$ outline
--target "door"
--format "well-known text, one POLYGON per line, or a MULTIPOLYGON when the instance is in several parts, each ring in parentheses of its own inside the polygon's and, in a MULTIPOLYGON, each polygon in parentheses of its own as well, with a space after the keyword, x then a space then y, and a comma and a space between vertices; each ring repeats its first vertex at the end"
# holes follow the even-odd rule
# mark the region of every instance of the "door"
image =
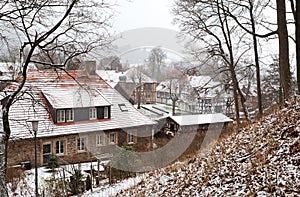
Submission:
POLYGON ((52 144, 50 143, 44 143, 43 146, 43 165, 44 165, 48 163, 50 158, 52 155, 52 144))

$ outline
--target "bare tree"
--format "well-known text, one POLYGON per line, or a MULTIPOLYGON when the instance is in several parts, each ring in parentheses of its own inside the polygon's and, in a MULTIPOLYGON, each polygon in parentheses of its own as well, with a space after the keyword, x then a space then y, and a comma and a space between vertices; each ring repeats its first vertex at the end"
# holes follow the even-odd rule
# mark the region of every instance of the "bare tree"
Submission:
POLYGON ((183 33, 186 33, 194 38, 194 42, 198 42, 204 52, 209 53, 211 57, 220 58, 227 67, 225 70, 229 71, 231 80, 231 84, 233 88, 233 92, 235 109, 235 115, 237 123, 240 124, 239 105, 239 99, 246 113, 244 96, 240 92, 239 86, 235 69, 238 63, 241 59, 249 50, 249 45, 245 44, 242 47, 244 33, 239 36, 237 35, 242 32, 237 32, 237 25, 233 23, 231 18, 229 17, 228 12, 234 13, 238 7, 230 2, 224 2, 223 0, 203 1, 176 1, 176 8, 174 9, 175 21, 180 24, 181 29, 183 33))
POLYGON ((298 1, 290 0, 290 3, 293 16, 295 25, 295 41, 294 39, 296 46, 296 58, 297 78, 297 82, 298 94, 300 94, 300 2, 298 1))
POLYGON ((163 64, 166 57, 167 57, 165 52, 159 47, 156 47, 152 49, 149 56, 150 69, 151 69, 152 78, 158 80, 156 81, 161 81, 160 74, 161 76, 161 67, 163 64))
POLYGON ((288 33, 287 29, 286 12, 286 7, 285 0, 276 0, 277 6, 277 23, 278 27, 279 49, 279 62, 280 80, 283 92, 283 96, 285 100, 286 99, 289 98, 291 91, 291 76, 289 58, 289 54, 288 33))
POLYGON ((6 188, 5 179, 7 164, 7 147, 11 132, 9 117, 10 109, 16 99, 21 92, 26 82, 28 65, 31 63, 37 63, 43 65, 47 65, 57 69, 64 69, 67 63, 73 58, 90 51, 98 47, 104 46, 109 43, 109 20, 112 16, 111 11, 112 4, 105 1, 100 2, 95 0, 84 1, 76 0, 43 0, 21 1, 8 0, 0 2, 0 25, 6 27, 10 31, 14 31, 18 37, 17 41, 20 54, 20 62, 22 66, 20 79, 15 90, 8 95, 3 104, 3 127, 4 133, 1 133, 0 143, 1 147, 0 164, 0 192, 2 196, 8 196, 6 188), (63 61, 59 61, 52 55, 54 51, 63 55, 63 61), (44 59, 36 58, 40 54, 44 54, 44 59))

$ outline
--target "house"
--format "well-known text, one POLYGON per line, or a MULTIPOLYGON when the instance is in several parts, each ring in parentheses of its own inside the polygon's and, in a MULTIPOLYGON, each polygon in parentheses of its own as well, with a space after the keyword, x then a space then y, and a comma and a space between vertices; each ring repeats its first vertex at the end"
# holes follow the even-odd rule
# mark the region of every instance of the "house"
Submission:
POLYGON ((158 84, 142 72, 140 68, 136 67, 133 67, 125 71, 113 70, 97 70, 96 73, 112 87, 116 89, 116 90, 133 104, 137 104, 139 99, 140 94, 140 103, 145 104, 152 104, 156 102, 156 85, 158 84))
MULTIPOLYGON (((36 134, 38 162, 39 166, 47 164, 51 156, 56 156, 60 163, 76 163, 94 160, 108 154, 113 155, 114 149, 125 144, 132 146, 137 150, 147 150, 151 145, 151 136, 152 128, 155 123, 135 109, 131 104, 114 89, 98 76, 83 70, 74 70, 67 73, 59 70, 36 70, 27 72, 27 80, 21 94, 11 107, 10 116, 11 135, 8 148, 8 165, 14 165, 26 161, 34 162, 34 134, 30 120, 38 120, 38 129, 36 134)), ((5 102, 5 93, 19 84, 12 82, 2 94, 2 103, 5 102)))
POLYGON ((178 79, 167 80, 162 82, 158 85, 156 89, 157 93, 157 103, 172 105, 172 96, 176 95, 176 106, 180 108, 183 111, 194 113, 227 113, 228 109, 228 104, 231 99, 230 94, 225 91, 222 86, 220 82, 214 81, 210 76, 183 76, 182 78, 178 79))

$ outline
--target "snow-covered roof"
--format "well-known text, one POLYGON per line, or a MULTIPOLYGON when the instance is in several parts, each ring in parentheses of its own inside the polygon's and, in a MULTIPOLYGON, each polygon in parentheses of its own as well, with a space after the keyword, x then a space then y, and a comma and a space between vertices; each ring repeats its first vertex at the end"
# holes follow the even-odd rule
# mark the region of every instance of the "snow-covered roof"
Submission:
MULTIPOLYGON (((64 107, 60 102, 62 98, 64 100, 63 91, 66 87, 64 86, 79 87, 79 85, 65 73, 60 73, 45 71, 28 72, 28 81, 26 82, 24 90, 26 90, 28 94, 23 94, 13 105, 10 110, 10 114, 11 138, 15 139, 22 138, 31 138, 34 136, 31 132, 31 123, 26 121, 28 120, 39 119, 38 128, 39 126, 37 137, 44 137, 71 134, 76 134, 115 129, 124 129, 128 128, 155 124, 155 123, 135 109, 130 103, 115 90, 110 87, 100 78, 96 76, 92 76, 89 80, 85 79, 76 78, 79 83, 84 84, 100 96, 96 96, 98 102, 103 101, 105 105, 111 105, 111 118, 107 120, 96 120, 73 122, 62 124, 54 124, 49 113, 49 110, 45 106, 44 97, 40 94, 41 92, 48 93, 57 93, 61 94, 50 101, 59 107, 64 107), (126 108, 126 110, 121 109, 126 108)), ((72 95, 66 93, 64 104, 69 101, 72 102, 72 95)), ((69 74, 75 77, 82 71, 70 71, 69 74)), ((14 84, 9 87, 13 88, 14 84)))
POLYGON ((97 75, 98 75, 112 87, 114 88, 118 83, 122 77, 126 79, 126 82, 131 83, 138 83, 139 81, 138 77, 141 75, 141 79, 142 83, 152 83, 154 82, 151 78, 144 74, 139 71, 138 72, 138 68, 133 67, 125 71, 106 70, 96 70, 97 75))
POLYGON ((90 90, 91 89, 86 89, 82 87, 78 87, 74 86, 76 87, 72 87, 50 88, 52 89, 47 88, 43 88, 42 91, 43 94, 51 104, 53 107, 58 109, 63 108, 74 108, 83 107, 102 106, 106 106, 111 105, 104 97, 101 93, 101 92, 94 89, 90 90))
POLYGON ((232 122, 233 120, 223 114, 219 113, 215 113, 217 114, 198 114, 188 115, 174 116, 170 116, 171 119, 175 121, 178 125, 183 126, 197 125, 206 124, 219 123, 232 122))
POLYGON ((170 85, 171 87, 172 93, 177 92, 175 93, 188 94, 194 91, 197 91, 197 96, 203 98, 211 98, 215 97, 222 91, 222 87, 220 83, 216 81, 213 81, 211 77, 209 76, 187 76, 186 79, 183 75, 183 77, 179 79, 167 80, 163 81, 156 87, 156 91, 165 92, 170 92, 170 85), (189 89, 184 89, 185 85, 189 87, 189 89))
POLYGON ((188 76, 188 80, 190 84, 193 88, 200 87, 212 87, 213 83, 212 85, 212 78, 209 76, 188 76))
MULTIPOLYGON (((15 80, 22 68, 23 67, 19 64, 21 63, 7 62, 0 62, 0 80, 6 81, 9 80, 15 80)), ((29 64, 28 69, 35 69, 37 68, 33 65, 35 64, 29 64)))

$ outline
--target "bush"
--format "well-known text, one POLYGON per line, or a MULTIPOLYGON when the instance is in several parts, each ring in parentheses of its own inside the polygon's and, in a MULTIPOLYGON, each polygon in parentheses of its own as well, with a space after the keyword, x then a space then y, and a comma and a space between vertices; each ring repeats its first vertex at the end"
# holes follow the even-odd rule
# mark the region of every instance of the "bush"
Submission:
POLYGON ((74 195, 77 195, 81 193, 83 189, 83 187, 84 185, 82 180, 83 176, 80 169, 74 169, 73 173, 72 174, 68 183, 69 188, 70 192, 74 195))

